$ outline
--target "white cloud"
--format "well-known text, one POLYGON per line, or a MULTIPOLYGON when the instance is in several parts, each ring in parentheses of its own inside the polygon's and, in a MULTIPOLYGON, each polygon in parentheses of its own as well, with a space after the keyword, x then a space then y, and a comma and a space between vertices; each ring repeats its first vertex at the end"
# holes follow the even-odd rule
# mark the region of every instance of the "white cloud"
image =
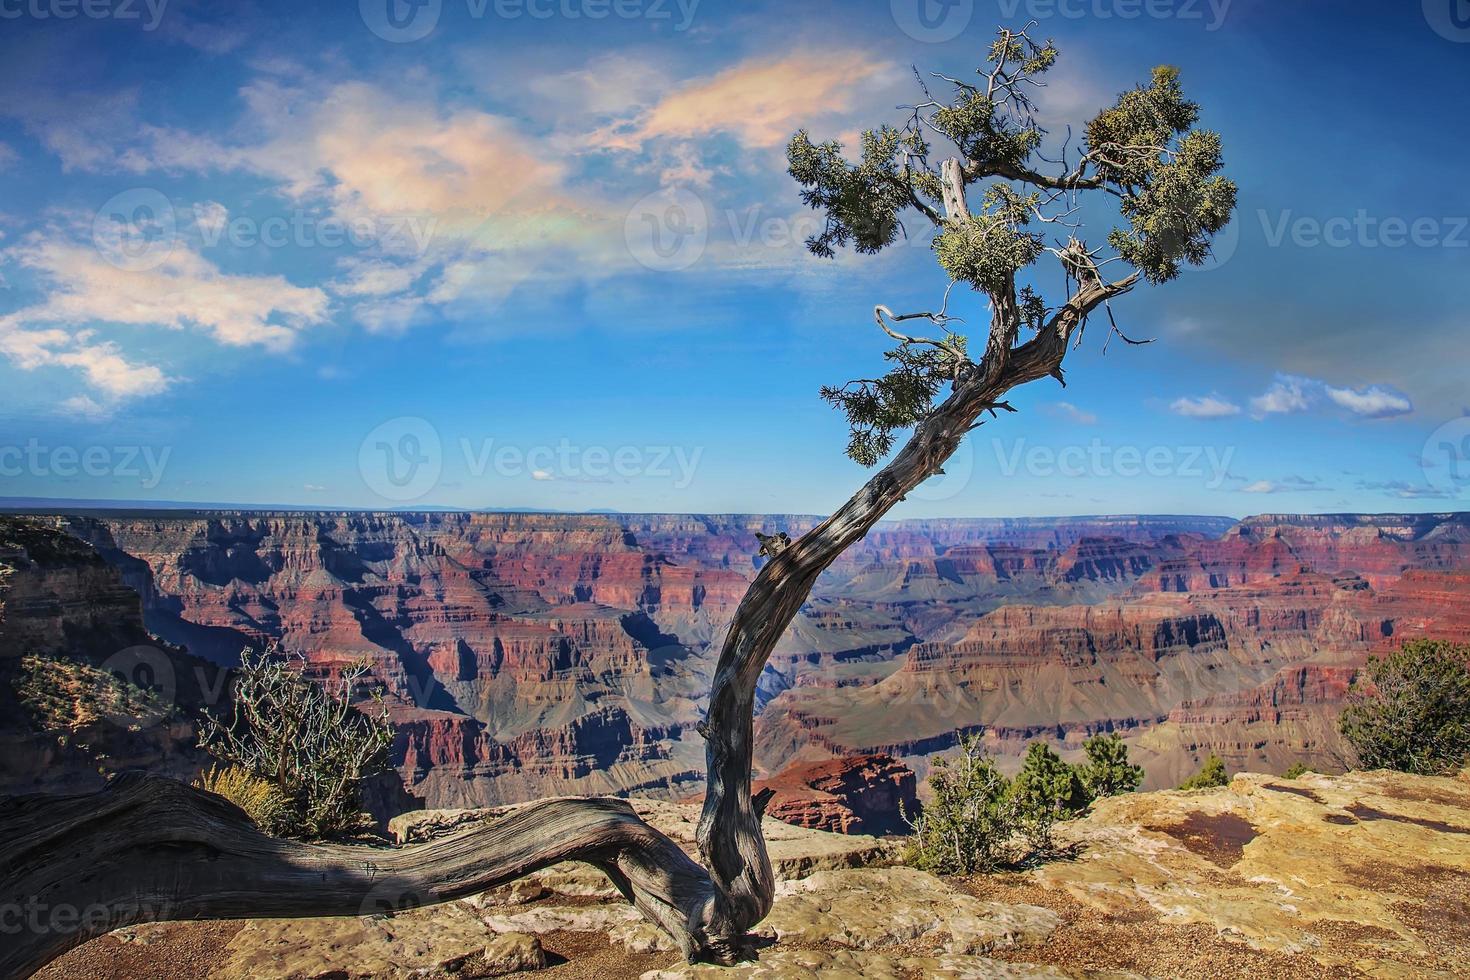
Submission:
POLYGON ((308 492, 317 493, 324 492, 328 489, 324 486, 309 483, 304 485, 303 489, 308 492))
POLYGON ((1064 401, 1055 403, 1047 407, 1047 412, 1055 417, 1066 419, 1081 425, 1095 425, 1099 419, 1095 414, 1084 410, 1069 402, 1064 401))
POLYGON ((1334 403, 1356 415, 1368 418, 1386 418, 1407 414, 1413 412, 1413 404, 1408 397, 1392 390, 1376 386, 1356 389, 1326 386, 1325 390, 1328 398, 1334 403))
POLYGON ((157 366, 130 362, 120 354, 115 344, 105 343, 80 346, 73 350, 55 354, 54 363, 81 370, 94 387, 110 396, 125 398, 159 393, 167 387, 170 381, 157 366))
POLYGON ((228 275, 194 251, 180 243, 152 269, 129 270, 113 265, 94 247, 80 244, 55 231, 32 237, 7 252, 7 257, 34 271, 50 287, 44 301, 0 317, 0 329, 44 324, 80 328, 100 323, 201 330, 225 346, 258 345, 277 352, 291 348, 300 329, 326 321, 328 298, 320 288, 295 286, 280 276, 228 275))
POLYGON ((20 369, 29 371, 47 367, 65 367, 78 371, 105 400, 100 402, 88 395, 72 396, 60 402, 60 409, 67 414, 98 416, 107 414, 111 406, 125 399, 156 394, 166 389, 172 381, 159 367, 126 359, 115 344, 92 342, 92 331, 80 331, 74 334, 59 329, 24 330, 7 323, 7 318, 0 318, 0 353, 7 357, 20 369))
POLYGON ((1252 416, 1259 420, 1272 415, 1299 414, 1329 403, 1345 410, 1358 417, 1371 419, 1384 418, 1407 414, 1413 411, 1412 401, 1400 392, 1377 385, 1360 388, 1337 387, 1318 379, 1280 374, 1267 391, 1250 402, 1252 416))
POLYGON ((555 479, 554 475, 546 470, 537 469, 532 471, 532 479, 539 481, 550 481, 555 479))
POLYGON ((1310 407, 1311 392, 1321 383, 1300 377, 1287 375, 1278 375, 1277 379, 1267 391, 1261 395, 1251 399, 1250 404, 1252 416, 1258 420, 1274 414, 1294 414, 1307 411, 1310 407))
POLYGON ((1241 488, 1241 492, 1255 494, 1268 494, 1281 492, 1285 489, 1270 481, 1264 480, 1260 480, 1241 488))
POLYGON ((1237 416, 1242 412, 1240 406, 1216 394, 1195 398, 1182 396, 1170 404, 1170 411, 1178 415, 1190 418, 1207 419, 1216 419, 1237 416))
POLYGON ((104 420, 111 415, 111 410, 86 394, 65 398, 60 405, 60 410, 63 415, 86 419, 90 421, 104 420))

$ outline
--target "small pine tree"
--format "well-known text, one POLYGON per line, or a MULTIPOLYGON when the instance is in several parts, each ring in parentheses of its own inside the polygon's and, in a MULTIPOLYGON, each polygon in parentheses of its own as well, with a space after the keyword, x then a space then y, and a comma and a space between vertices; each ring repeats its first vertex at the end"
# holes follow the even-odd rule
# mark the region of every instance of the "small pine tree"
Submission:
POLYGON ((1219 756, 1212 752, 1206 759, 1198 772, 1184 781, 1179 788, 1183 790, 1191 790, 1223 787, 1229 784, 1230 778, 1223 761, 1219 756))
POLYGON ((1470 754, 1470 647, 1432 640, 1414 640, 1385 658, 1370 658, 1363 678, 1355 681, 1339 723, 1340 730, 1355 752, 1361 768, 1390 769, 1424 775, 1440 775, 1464 765, 1470 754))
POLYGON ((1283 778, 1290 780, 1294 780, 1311 771, 1307 766, 1298 760, 1292 764, 1284 773, 1283 778))
POLYGON ((1089 796, 1094 799, 1122 794, 1135 791, 1144 779, 1144 769, 1129 762, 1127 748, 1119 734, 1115 732, 1109 735, 1096 735, 1086 740, 1083 747, 1088 759, 1087 764, 1081 768, 1081 778, 1089 796))
POLYGON ((1030 745, 1021 770, 1011 785, 1011 797, 1015 808, 1018 830, 1033 852, 1044 855, 1053 849, 1052 830, 1057 821, 1070 819, 1085 811, 1091 799, 1077 768, 1066 763, 1046 743, 1036 742, 1030 745))
POLYGON ((904 859, 914 867, 940 874, 963 874, 992 870, 1002 863, 1013 824, 1008 796, 1009 781, 996 767, 974 735, 962 739, 955 759, 935 758, 927 782, 934 795, 917 818, 901 813, 914 832, 904 859))

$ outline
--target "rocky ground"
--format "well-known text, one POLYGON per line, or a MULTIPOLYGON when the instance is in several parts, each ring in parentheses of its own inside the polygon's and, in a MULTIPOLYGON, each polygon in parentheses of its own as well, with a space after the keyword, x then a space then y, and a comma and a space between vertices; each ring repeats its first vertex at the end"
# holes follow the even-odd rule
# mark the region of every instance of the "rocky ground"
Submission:
MULTIPOLYGON (((778 901, 759 931, 768 944, 759 962, 731 970, 683 965, 594 871, 567 864, 469 901, 387 917, 152 925, 120 931, 75 950, 39 975, 48 980, 94 978, 255 978, 482 977, 533 970, 538 977, 663 980, 691 978, 967 978, 1470 977, 1470 781, 1368 773, 1292 780, 1246 773, 1218 791, 1140 793, 1103 802, 1061 834, 1071 856, 1022 872, 951 881, 895 865, 895 846, 869 837, 845 837, 767 821, 780 883, 778 901)), ((405 840, 436 836, 479 817, 473 810, 416 815, 395 828, 405 840)), ((691 842, 696 813, 692 807, 649 803, 639 809, 678 840, 691 842)))

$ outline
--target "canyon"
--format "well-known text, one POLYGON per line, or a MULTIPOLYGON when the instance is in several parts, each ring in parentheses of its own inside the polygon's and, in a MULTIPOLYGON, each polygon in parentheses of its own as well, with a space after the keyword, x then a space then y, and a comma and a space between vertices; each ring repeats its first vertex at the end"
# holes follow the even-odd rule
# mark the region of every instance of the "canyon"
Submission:
MULTIPOLYGON (((1336 772, 1348 765, 1334 722, 1349 685, 1366 658, 1417 635, 1470 640, 1470 515, 1289 516, 911 520, 882 523, 826 572, 767 666, 758 691, 756 775, 785 785, 795 821, 838 830, 848 818, 830 807, 821 780, 858 792, 822 765, 849 757, 886 755, 919 773, 966 733, 979 733, 1004 768, 1015 769, 1028 741, 1046 738, 1071 758, 1093 732, 1120 731, 1154 786, 1172 785, 1214 751, 1234 769, 1281 771, 1293 761, 1336 772)), ((702 790, 703 744, 697 730, 723 630, 760 562, 755 532, 801 534, 817 520, 803 515, 569 515, 565 514, 155 511, 82 513, 44 518, 100 561, 76 589, 135 595, 133 611, 101 616, 143 626, 101 644, 117 651, 143 642, 190 659, 182 674, 234 664, 244 648, 278 648, 319 678, 364 661, 384 690, 398 732, 391 758, 412 807, 493 807, 556 794, 618 793, 670 800, 691 798, 702 790)), ((62 636, 78 627, 37 621, 32 628, 62 636)))

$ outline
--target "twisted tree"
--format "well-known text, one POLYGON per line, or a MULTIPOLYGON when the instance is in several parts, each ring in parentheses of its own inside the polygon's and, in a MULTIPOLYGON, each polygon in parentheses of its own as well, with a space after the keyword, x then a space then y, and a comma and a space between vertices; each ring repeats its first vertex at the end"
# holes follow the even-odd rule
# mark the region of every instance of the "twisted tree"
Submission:
POLYGON ((754 691, 767 658, 823 571, 917 485, 938 472, 970 431, 1008 406, 1009 390, 1048 377, 1064 383, 1063 362, 1100 306, 1109 314, 1105 343, 1119 333, 1107 304, 1139 284, 1174 280, 1184 263, 1201 263, 1234 209, 1235 186, 1223 176, 1219 136, 1195 127, 1199 108, 1183 96, 1176 68, 1162 67, 1087 123, 1078 145, 1048 143, 1031 98, 1058 55, 1054 45, 1033 40, 1028 29, 999 31, 973 81, 936 75, 901 124, 865 131, 855 160, 836 142, 816 143, 799 131, 788 146, 789 165, 805 202, 825 215, 824 229, 806 243, 818 257, 848 246, 873 254, 910 235, 927 234, 948 284, 935 311, 897 314, 884 305, 874 307, 875 324, 893 341, 887 374, 822 390, 851 422, 848 456, 871 467, 893 452, 900 432, 910 433, 899 449, 841 508, 801 538, 771 553, 739 605, 725 638, 701 731, 707 741, 708 790, 697 834, 702 867, 617 800, 557 800, 534 804, 451 838, 390 852, 269 840, 254 829, 242 813, 215 797, 157 779, 123 779, 94 797, 16 800, 0 810, 6 822, 0 903, 99 910, 74 930, 28 930, 0 951, 0 973, 24 973, 86 938, 139 919, 333 915, 435 903, 476 892, 564 859, 593 862, 693 960, 729 962, 751 955, 745 936, 770 910, 775 885, 759 823, 765 800, 750 795, 754 691), (989 307, 989 327, 977 346, 955 331, 948 298, 956 285, 976 293, 989 307), (1085 200, 1114 200, 1121 221, 1095 249, 1078 237, 1085 200), (1059 267, 1066 294, 1047 298, 1039 279, 1059 267), (925 320, 936 334, 918 337, 899 326, 925 320))

